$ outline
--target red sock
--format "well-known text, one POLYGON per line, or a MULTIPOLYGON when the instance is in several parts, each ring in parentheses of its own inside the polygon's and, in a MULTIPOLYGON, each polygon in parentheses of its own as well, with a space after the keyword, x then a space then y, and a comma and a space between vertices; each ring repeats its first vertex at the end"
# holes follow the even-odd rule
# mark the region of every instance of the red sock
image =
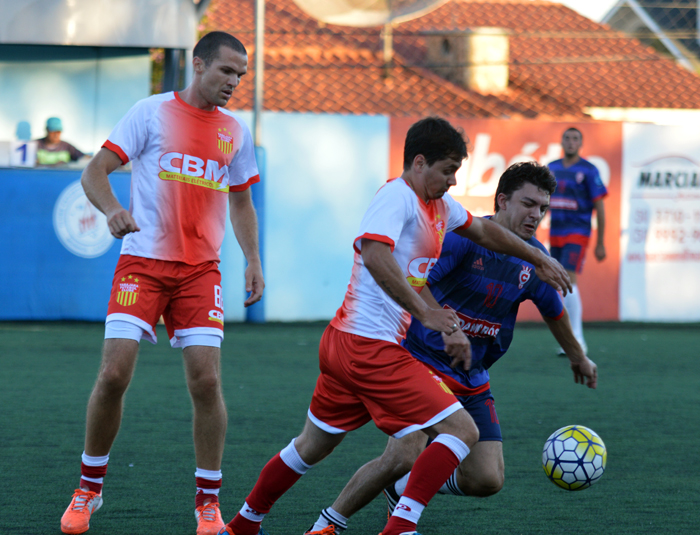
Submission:
MULTIPOLYGON (((252 491, 246 499, 246 504, 259 515, 267 514, 275 502, 300 479, 301 475, 290 468, 281 458, 278 453, 264 467, 252 491)), ((236 535, 257 535, 261 521, 255 521, 245 517, 239 512, 233 520, 228 524, 236 535)))
MULTIPOLYGON (((432 442, 415 462, 405 490, 402 496, 410 498, 425 506, 437 492, 458 466, 460 461, 455 454, 446 446, 438 442, 432 442)), ((396 535, 408 531, 416 530, 416 524, 393 514, 382 532, 385 535, 396 535)))
POLYGON ((214 503, 219 503, 218 498, 218 492, 222 485, 222 478, 214 479, 202 477, 196 475, 201 473, 198 468, 195 475, 197 491, 195 498, 195 508, 205 505, 205 502, 214 503))
POLYGON ((107 471, 107 464, 100 466, 89 466, 84 463, 81 463, 81 478, 79 486, 83 489, 87 488, 90 491, 100 494, 103 487, 103 483, 102 481, 107 471), (99 480, 97 481, 89 481, 91 480, 99 480), (84 479, 89 478, 90 480, 84 479))

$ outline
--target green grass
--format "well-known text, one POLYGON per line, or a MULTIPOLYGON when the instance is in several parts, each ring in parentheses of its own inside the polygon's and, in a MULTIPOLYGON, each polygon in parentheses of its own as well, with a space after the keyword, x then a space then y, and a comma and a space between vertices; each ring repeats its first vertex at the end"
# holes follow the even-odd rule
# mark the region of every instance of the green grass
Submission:
MULTIPOLYGON (((586 331, 591 356, 599 365, 599 388, 593 391, 573 383, 566 359, 554 357, 554 341, 544 327, 519 327, 509 354, 494 367, 492 385, 504 437, 507 482, 500 493, 485 500, 438 495, 422 515, 420 530, 426 535, 436 534, 663 533, 697 533, 700 504, 700 362, 700 328, 696 326, 620 326, 592 325, 586 331), (609 451, 607 473, 592 488, 581 492, 565 492, 547 481, 540 464, 542 444, 552 431, 573 423, 589 426, 603 438, 609 451)), ((0 496, 0 533, 59 534, 59 519, 78 481, 83 440, 85 407, 97 370, 103 325, 81 323, 0 323, 0 468, 5 484, 0 496)), ((164 330, 159 330, 160 345, 143 344, 135 377, 127 395, 123 425, 113 449, 104 492, 105 505, 94 518, 90 534, 193 534, 194 461, 191 434, 191 407, 184 380, 180 352, 169 348, 164 330)), ((301 430, 317 373, 317 346, 325 324, 227 325, 223 353, 223 374, 229 421, 221 498, 226 521, 238 510, 264 463, 301 430)), ((349 436, 330 458, 318 465, 278 502, 263 526, 273 535, 300 535, 333 500, 357 467, 382 452, 386 438, 371 424, 349 436)), ((351 519, 349 533, 375 535, 384 526, 385 504, 380 498, 351 519)))

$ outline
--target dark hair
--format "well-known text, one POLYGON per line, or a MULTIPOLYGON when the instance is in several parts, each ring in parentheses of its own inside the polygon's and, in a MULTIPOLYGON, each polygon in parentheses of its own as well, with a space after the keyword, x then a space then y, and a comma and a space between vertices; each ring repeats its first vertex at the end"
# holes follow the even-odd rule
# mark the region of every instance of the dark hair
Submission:
POLYGON ((494 201, 495 207, 495 212, 499 212, 498 199, 499 194, 504 193, 509 200, 515 191, 521 189, 525 183, 530 183, 545 191, 551 196, 556 189, 557 183, 555 178, 547 166, 540 165, 535 162, 530 161, 516 163, 507 168, 500 178, 497 189, 494 201))
POLYGON ((562 135, 568 132, 573 131, 577 132, 582 140, 583 140, 583 136, 581 132, 578 128, 572 127, 570 127, 566 129, 562 135))
POLYGON ((225 32, 218 31, 214 31, 205 35, 198 41, 193 50, 193 57, 199 57, 208 67, 219 55, 219 50, 223 45, 243 55, 247 55, 247 52, 243 44, 235 37, 225 32))
POLYGON ((436 161, 450 158, 460 161, 467 157, 467 148, 462 129, 456 129, 447 121, 437 117, 428 117, 417 122, 410 127, 407 134, 404 147, 404 157, 403 166, 404 170, 409 170, 415 157, 420 154, 424 156, 428 165, 433 165, 436 161))

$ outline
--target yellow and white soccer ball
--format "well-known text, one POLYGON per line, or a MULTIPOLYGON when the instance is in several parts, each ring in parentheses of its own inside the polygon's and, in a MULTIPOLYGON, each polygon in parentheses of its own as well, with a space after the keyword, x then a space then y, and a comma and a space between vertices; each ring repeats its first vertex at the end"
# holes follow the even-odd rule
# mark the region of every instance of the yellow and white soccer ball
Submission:
POLYGON ((544 472, 552 482, 563 489, 573 491, 587 489, 603 475, 606 466, 607 456, 606 448, 600 437, 593 431, 586 427, 578 425, 570 425, 555 431, 547 440, 544 446, 542 460, 544 472))

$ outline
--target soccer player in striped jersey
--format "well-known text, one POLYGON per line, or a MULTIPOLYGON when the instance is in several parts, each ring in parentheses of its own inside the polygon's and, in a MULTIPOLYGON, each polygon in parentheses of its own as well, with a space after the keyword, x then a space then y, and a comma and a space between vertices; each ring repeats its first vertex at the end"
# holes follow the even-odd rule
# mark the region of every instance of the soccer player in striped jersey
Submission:
MULTIPOLYGON (((549 167, 557 181, 557 187, 551 198, 550 252, 566 269, 572 282, 573 291, 565 296, 565 305, 568 311, 575 336, 585 351, 586 345, 583 334, 582 317, 582 307, 577 275, 582 272, 585 256, 591 233, 592 210, 596 210, 597 237, 594 255, 599 262, 604 260, 606 256, 604 241, 605 217, 603 198, 607 195, 607 191, 601 180, 598 170, 592 163, 580 157, 580 151, 583 141, 582 134, 577 128, 567 128, 562 137, 562 146, 565 158, 549 163, 549 167)), ((565 353, 562 347, 559 353, 562 357, 565 353)))
POLYGON ((162 315, 172 347, 182 348, 186 379, 193 406, 197 535, 215 535, 224 524, 219 510, 218 493, 222 483, 221 466, 227 423, 226 409, 221 389, 220 347, 223 336, 223 300, 219 256, 226 225, 227 204, 234 232, 248 262, 245 277, 248 306, 261 299, 264 286, 257 236, 257 218, 249 187, 259 180, 252 139, 247 126, 224 108, 247 69, 247 53, 241 41, 223 32, 210 32, 199 41, 193 51, 193 81, 185 90, 155 95, 137 102, 116 126, 81 178, 87 197, 106 217, 112 236, 123 240, 108 306, 102 362, 88 405, 85 441, 79 486, 61 520, 61 530, 69 535, 87 532, 92 514, 103 505, 102 490, 110 452, 121 423, 123 399, 135 369, 140 340, 156 343, 156 324, 162 315), (131 160, 132 166, 130 207, 126 210, 111 191, 108 174, 131 160))
MULTIPOLYGON (((576 382, 596 388, 597 372, 595 364, 587 358, 572 332, 566 311, 556 290, 538 279, 531 264, 512 256, 492 252, 464 237, 450 232, 445 238, 441 256, 431 273, 423 297, 435 307, 455 311, 460 321, 460 331, 444 338, 427 328, 416 318, 412 322, 403 345, 453 392, 478 428, 479 438, 465 458, 440 489, 439 493, 466 496, 487 496, 497 493, 503 485, 504 467, 501 431, 489 382, 489 368, 509 350, 519 304, 527 299, 534 302, 557 340, 567 351, 576 382), (464 367, 451 356, 462 332, 471 342, 471 365, 464 367)), ((324 510, 306 534, 335 535, 347 528, 347 519, 385 489, 391 512, 404 492, 413 463, 426 446, 427 437, 421 430, 398 438, 390 438, 384 454, 360 468, 331 507, 324 510)), ((533 236, 549 205, 550 196, 557 183, 546 167, 530 162, 514 164, 500 178, 495 200, 495 213, 491 220, 511 231, 535 248, 546 250, 533 236)))

